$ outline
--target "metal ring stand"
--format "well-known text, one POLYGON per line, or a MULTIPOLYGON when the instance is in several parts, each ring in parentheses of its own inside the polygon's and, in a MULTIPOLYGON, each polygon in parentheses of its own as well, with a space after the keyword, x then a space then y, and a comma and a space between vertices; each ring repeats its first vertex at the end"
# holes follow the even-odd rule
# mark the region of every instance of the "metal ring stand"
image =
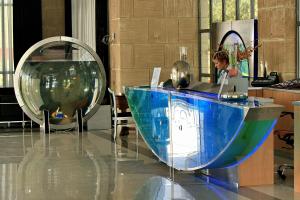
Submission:
POLYGON ((50 132, 50 128, 49 111, 47 110, 43 110, 43 123, 42 127, 43 131, 45 134, 49 134, 50 132))
MULTIPOLYGON (((41 130, 45 133, 43 134, 50 134, 50 124, 49 111, 47 110, 43 110, 43 125, 40 127, 44 130, 41 130)), ((83 134, 83 124, 82 109, 77 109, 76 112, 76 122, 77 120, 76 125, 78 134, 81 135, 83 134)))
POLYGON ((77 117, 76 120, 77 118, 77 128, 79 135, 81 133, 82 135, 83 131, 83 120, 82 113, 82 109, 77 109, 76 113, 77 117))

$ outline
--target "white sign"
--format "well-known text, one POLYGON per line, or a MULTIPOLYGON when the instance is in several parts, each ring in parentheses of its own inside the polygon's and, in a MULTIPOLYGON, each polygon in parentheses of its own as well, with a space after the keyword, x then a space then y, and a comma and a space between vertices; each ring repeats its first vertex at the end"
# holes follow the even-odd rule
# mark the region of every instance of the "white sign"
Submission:
POLYGON ((159 87, 158 86, 159 80, 161 69, 160 67, 155 67, 153 71, 153 73, 151 83, 151 88, 159 87))

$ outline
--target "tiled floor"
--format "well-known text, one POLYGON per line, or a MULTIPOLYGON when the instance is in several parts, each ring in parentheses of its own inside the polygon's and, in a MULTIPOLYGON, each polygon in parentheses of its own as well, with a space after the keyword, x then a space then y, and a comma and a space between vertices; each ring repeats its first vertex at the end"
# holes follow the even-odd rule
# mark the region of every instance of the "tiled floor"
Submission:
MULTIPOLYGON (((60 200, 78 199, 82 200, 97 199, 139 199, 143 200, 178 199, 239 200, 250 199, 261 200, 281 199, 285 200, 292 199, 300 199, 300 194, 293 193, 292 178, 292 172, 288 172, 287 181, 281 181, 277 178, 275 185, 241 188, 237 190, 229 190, 205 181, 200 177, 191 172, 183 172, 175 171, 174 182, 170 177, 171 169, 164 164, 158 161, 140 138, 137 143, 134 133, 126 137, 118 138, 117 144, 111 141, 111 130, 92 131, 80 137, 74 132, 57 132, 45 136, 37 131, 7 131, 1 128, 0 133, 0 200, 44 200, 51 199, 60 200)), ((288 162, 283 158, 277 158, 276 162, 288 162)))

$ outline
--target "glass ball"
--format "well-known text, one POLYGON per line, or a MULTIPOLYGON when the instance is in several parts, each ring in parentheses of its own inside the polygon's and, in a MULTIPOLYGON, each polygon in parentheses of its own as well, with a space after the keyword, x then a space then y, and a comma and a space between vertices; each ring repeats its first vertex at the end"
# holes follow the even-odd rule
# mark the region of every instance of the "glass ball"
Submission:
POLYGON ((97 110, 104 96, 106 85, 106 78, 104 68, 100 59, 94 51, 88 46, 77 39, 66 37, 53 37, 40 41, 27 50, 18 64, 14 78, 15 93, 18 101, 24 112, 33 120, 39 124, 43 124, 43 110, 49 111, 49 115, 50 127, 57 129, 62 129, 74 127, 76 120, 76 111, 81 109, 83 114, 83 120, 85 121, 91 117, 97 110))
POLYGON ((190 67, 188 63, 183 60, 178 60, 180 61, 175 62, 172 68, 171 74, 171 78, 173 86, 173 87, 178 88, 185 88, 189 86, 191 79, 190 71, 190 67))

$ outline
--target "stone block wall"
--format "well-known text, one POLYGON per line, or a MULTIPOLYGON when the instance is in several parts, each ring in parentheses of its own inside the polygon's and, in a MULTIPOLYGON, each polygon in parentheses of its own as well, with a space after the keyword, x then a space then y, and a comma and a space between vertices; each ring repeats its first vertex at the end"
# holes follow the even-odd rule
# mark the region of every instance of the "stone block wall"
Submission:
POLYGON ((259 64, 261 60, 268 63, 268 72, 275 71, 279 72, 282 80, 284 81, 294 79, 296 76, 296 4, 295 0, 258 0, 258 20, 259 36, 260 42, 262 46, 259 50, 259 64))
POLYGON ((154 67, 158 66, 162 68, 160 81, 164 81, 168 79, 173 63, 179 59, 179 47, 184 46, 188 47, 188 61, 190 64, 194 79, 198 80, 198 0, 109 0, 109 33, 116 36, 110 45, 110 72, 111 76, 110 86, 119 93, 122 92, 122 86, 149 85, 154 67))

